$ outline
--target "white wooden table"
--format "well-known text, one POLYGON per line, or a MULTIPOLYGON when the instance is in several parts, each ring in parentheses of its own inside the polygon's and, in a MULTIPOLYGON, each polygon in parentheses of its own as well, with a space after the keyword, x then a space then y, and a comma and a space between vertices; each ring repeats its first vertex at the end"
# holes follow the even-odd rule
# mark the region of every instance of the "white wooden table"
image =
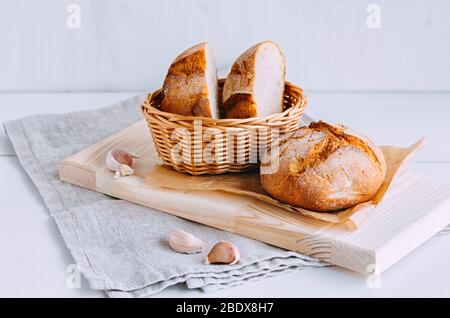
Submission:
MULTIPOLYGON (((0 297, 105 297, 103 292, 90 290, 86 281, 82 280, 80 288, 68 288, 66 282, 69 274, 65 270, 74 261, 58 232, 56 225, 50 217, 36 188, 21 167, 9 142, 1 129, 0 144, 0 297)), ((369 136, 378 144, 408 145, 422 136, 427 136, 431 142, 408 164, 410 169, 450 184, 450 94, 438 94, 310 93, 308 114, 317 119, 345 123, 369 136)), ((182 286, 174 286, 157 295, 161 297, 332 297, 418 297, 423 296, 450 297, 450 234, 434 237, 381 276, 381 288, 368 288, 366 276, 335 267, 323 268, 310 268, 294 273, 208 294, 197 291, 189 291, 182 286)), ((87 94, 0 94, 0 122, 36 113, 63 112, 101 107, 132 96, 134 93, 91 93, 87 94)))

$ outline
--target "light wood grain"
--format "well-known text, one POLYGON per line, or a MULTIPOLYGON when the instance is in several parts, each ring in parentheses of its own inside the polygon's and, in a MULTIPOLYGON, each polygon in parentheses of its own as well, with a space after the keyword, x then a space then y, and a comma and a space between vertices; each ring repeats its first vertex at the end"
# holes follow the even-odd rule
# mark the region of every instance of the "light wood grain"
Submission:
POLYGON ((355 271, 366 273, 368 266, 375 265, 376 271, 384 271, 450 223, 450 187, 408 172, 402 172, 395 179, 384 199, 364 220, 357 231, 352 231, 342 224, 330 224, 299 215, 251 198, 214 191, 177 191, 160 188, 144 183, 145 174, 156 164, 161 163, 155 154, 146 124, 142 121, 62 161, 59 166, 60 176, 62 180, 132 202, 164 211, 174 215, 262 241, 277 246, 306 254, 355 271), (106 153, 113 148, 124 149, 139 157, 135 164, 136 175, 116 179, 112 178, 113 174, 104 165, 106 153))

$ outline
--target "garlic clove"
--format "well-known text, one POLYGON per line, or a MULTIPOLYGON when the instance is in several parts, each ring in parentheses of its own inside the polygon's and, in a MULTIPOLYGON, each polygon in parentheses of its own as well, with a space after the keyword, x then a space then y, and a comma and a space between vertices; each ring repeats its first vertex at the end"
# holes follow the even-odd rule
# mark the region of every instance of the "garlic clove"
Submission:
POLYGON ((211 250, 207 256, 205 260, 205 264, 226 264, 233 265, 239 262, 240 257, 240 253, 237 247, 233 243, 226 241, 220 241, 213 246, 211 250))
POLYGON ((193 235, 180 229, 172 229, 169 233, 169 237, 168 242, 172 249, 176 251, 181 253, 190 254, 199 253, 204 251, 204 242, 200 239, 193 235))
POLYGON ((122 176, 132 175, 134 172, 133 168, 134 160, 136 157, 132 155, 125 151, 119 149, 115 149, 109 151, 106 157, 106 164, 109 169, 115 173, 114 178, 122 176))

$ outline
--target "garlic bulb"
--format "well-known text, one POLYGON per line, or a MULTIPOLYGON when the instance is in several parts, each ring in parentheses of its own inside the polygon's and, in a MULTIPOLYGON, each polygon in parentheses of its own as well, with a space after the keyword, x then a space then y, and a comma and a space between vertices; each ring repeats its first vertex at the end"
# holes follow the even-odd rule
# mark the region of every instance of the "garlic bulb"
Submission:
POLYGON ((115 173, 114 177, 116 178, 120 176, 125 176, 134 174, 133 166, 135 157, 127 152, 119 149, 115 149, 109 151, 106 157, 106 164, 109 169, 115 173))
POLYGON ((195 236, 180 229, 172 229, 169 233, 169 238, 168 242, 172 249, 178 252, 188 254, 192 254, 202 252, 204 251, 204 242, 200 239, 195 236))
POLYGON ((238 249, 235 245, 230 242, 225 241, 221 241, 215 244, 207 256, 205 260, 205 264, 228 264, 232 265, 238 263, 240 257, 240 253, 238 249))

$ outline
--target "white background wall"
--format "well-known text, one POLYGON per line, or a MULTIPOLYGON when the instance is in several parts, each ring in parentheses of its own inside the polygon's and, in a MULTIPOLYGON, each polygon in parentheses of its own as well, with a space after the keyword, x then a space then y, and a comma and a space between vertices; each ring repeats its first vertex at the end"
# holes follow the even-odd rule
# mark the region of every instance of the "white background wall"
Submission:
POLYGON ((284 49, 287 60, 288 78, 311 91, 334 90, 343 91, 450 91, 450 0, 133 0, 0 0, 0 91, 132 91, 152 89, 159 86, 172 59, 181 51, 195 43, 205 40, 209 41, 215 51, 219 67, 226 67, 244 50, 253 43, 266 39, 274 39, 284 49), (71 3, 78 3, 81 9, 81 29, 70 29, 66 26, 67 6, 71 3), (371 29, 366 26, 367 8, 371 2, 381 6, 381 29, 371 29))

